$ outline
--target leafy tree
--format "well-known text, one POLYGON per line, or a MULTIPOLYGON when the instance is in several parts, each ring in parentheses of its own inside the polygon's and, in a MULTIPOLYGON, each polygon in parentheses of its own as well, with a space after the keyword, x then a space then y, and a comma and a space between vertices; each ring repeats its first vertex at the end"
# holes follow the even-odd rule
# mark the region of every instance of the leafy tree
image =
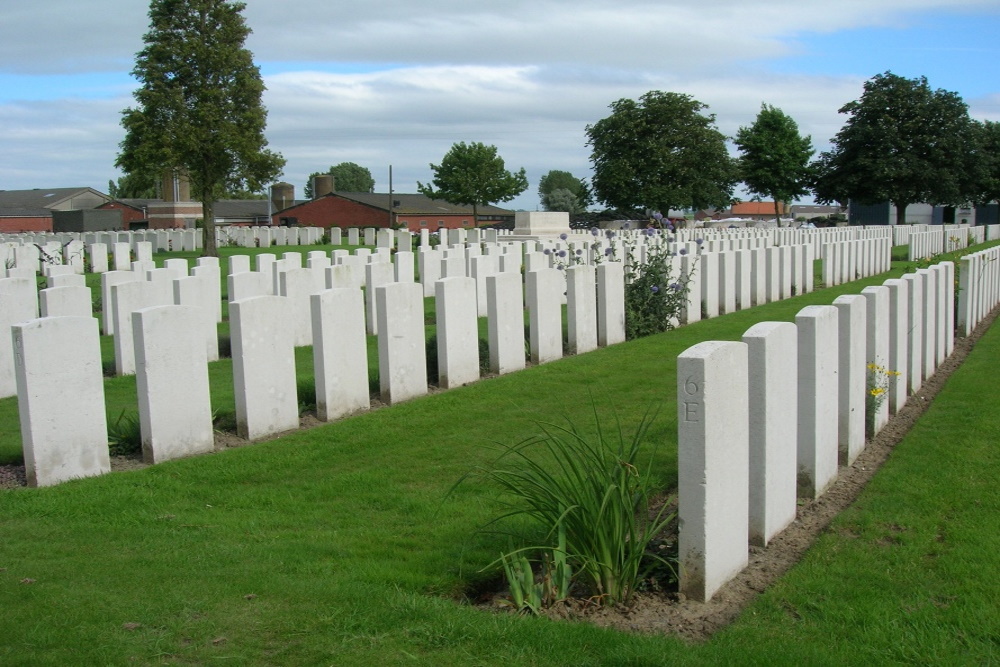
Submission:
POLYGON ((776 217, 780 223, 781 203, 790 203, 793 199, 807 194, 811 191, 812 177, 810 159, 814 153, 810 136, 800 137, 797 125, 793 119, 777 108, 764 104, 753 125, 740 128, 734 141, 741 152, 739 163, 741 178, 751 193, 758 196, 770 197, 774 200, 776 217))
POLYGON ((127 173, 116 180, 109 180, 108 187, 108 194, 113 199, 154 199, 159 197, 159 180, 156 175, 136 172, 137 173, 127 173))
POLYGON ((478 224, 478 207, 495 202, 509 201, 527 189, 528 183, 524 168, 515 173, 507 172, 503 159, 498 155, 496 147, 477 142, 470 143, 460 142, 453 145, 443 158, 440 165, 429 164, 435 175, 431 185, 425 185, 418 182, 418 191, 426 196, 456 204, 473 206, 474 224, 478 224))
POLYGON ((925 77, 910 80, 887 71, 865 82, 862 97, 841 107, 839 112, 850 116, 833 140, 833 149, 822 154, 816 163, 817 177, 814 188, 818 200, 825 202, 845 202, 852 199, 864 204, 890 201, 897 209, 896 224, 904 224, 906 207, 911 203, 960 204, 969 199, 972 181, 969 171, 969 155, 974 152, 975 132, 964 102, 955 92, 931 89, 925 77))
POLYGON ((242 15, 245 3, 226 0, 152 0, 149 11, 150 27, 132 73, 142 86, 133 94, 138 106, 124 109, 122 123, 126 132, 116 164, 126 172, 161 173, 169 169, 185 170, 190 180, 193 196, 203 204, 205 255, 217 255, 213 204, 232 190, 259 191, 280 174, 284 161, 281 156, 266 149, 264 131, 267 116, 261 100, 264 88, 259 71, 244 43, 250 32, 242 15))
POLYGON ((690 208, 724 207, 732 203, 737 174, 734 160, 728 155, 725 137, 715 128, 715 116, 700 113, 707 106, 687 95, 651 90, 637 100, 621 99, 611 104, 611 115, 586 128, 594 171, 592 182, 597 198, 612 207, 621 208, 647 207, 665 212, 671 209, 690 208))
POLYGON ((589 186, 584 179, 578 179, 569 172, 558 170, 551 170, 541 178, 538 188, 538 193, 544 208, 549 211, 566 211, 572 213, 580 213, 593 203, 593 197, 589 186), (560 195, 553 200, 551 196, 558 190, 569 191, 576 199, 575 203, 567 202, 564 195, 560 195))
POLYGON ((369 193, 374 192, 375 180, 369 169, 352 162, 343 162, 335 166, 331 166, 327 172, 315 172, 310 174, 303 193, 307 199, 313 199, 313 178, 327 174, 334 176, 334 190, 338 192, 362 192, 369 193))
POLYGON ((983 122, 974 122, 974 130, 976 138, 976 144, 972 160, 974 166, 971 176, 972 182, 969 188, 971 192, 970 200, 981 205, 1000 201, 1000 122, 985 121, 983 122))
POLYGON ((562 188, 558 188, 542 195, 542 205, 546 211, 563 211, 572 214, 577 214, 584 211, 585 207, 581 202, 579 195, 568 189, 562 188))

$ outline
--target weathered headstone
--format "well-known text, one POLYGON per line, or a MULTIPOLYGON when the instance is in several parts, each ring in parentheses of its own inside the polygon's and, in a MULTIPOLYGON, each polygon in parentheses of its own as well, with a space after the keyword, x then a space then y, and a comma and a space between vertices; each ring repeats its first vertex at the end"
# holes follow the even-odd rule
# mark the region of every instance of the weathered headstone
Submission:
POLYGON ((839 391, 837 374, 838 366, 838 312, 836 306, 808 306, 799 311, 795 320, 798 330, 798 371, 799 375, 798 432, 797 460, 798 466, 798 492, 800 497, 817 499, 836 478, 838 467, 838 417, 839 391))
POLYGON ((364 307, 361 289, 356 287, 330 289, 310 296, 311 306, 317 416, 321 421, 329 421, 370 408, 367 349, 364 320, 364 307))
POLYGON ((480 376, 479 343, 476 301, 476 283, 473 278, 453 277, 439 280, 435 286, 438 383, 441 388, 450 389, 478 380, 480 376))
POLYGON ((678 441, 678 514, 681 527, 679 538, 679 564, 680 592, 696 601, 708 601, 721 586, 743 569, 748 562, 749 430, 748 352, 746 344, 737 342, 706 341, 687 349, 677 359, 678 441))
POLYGON ((566 288, 566 279, 562 272, 557 269, 549 268, 525 273, 525 293, 529 318, 529 349, 532 363, 540 364, 560 359, 563 353, 561 296, 566 288))
POLYGON ((867 311, 868 301, 863 295, 841 295, 832 302, 838 309, 839 348, 838 371, 839 402, 838 416, 839 434, 838 439, 839 463, 850 466, 865 447, 866 402, 866 380, 872 373, 867 360, 867 331, 872 324, 868 322, 867 311))
POLYGON ((255 440, 278 433, 298 428, 299 419, 294 350, 292 342, 288 300, 278 296, 262 296, 232 302, 229 306, 234 385, 238 434, 248 440, 255 440))
MULTIPOLYGON (((141 309, 132 313, 132 325, 136 356, 136 377, 143 457, 148 464, 210 452, 214 450, 214 436, 209 388, 206 348, 189 344, 188 334, 213 318, 202 307, 173 305, 141 309)), ((189 277, 176 282, 199 280, 189 277)))
POLYGON ((795 519, 797 503, 796 484, 797 416, 797 329, 794 324, 783 322, 761 322, 748 329, 742 339, 748 349, 749 471, 749 540, 752 545, 764 546, 795 519))
POLYGON ((12 329, 13 347, 15 351, 17 393, 22 397, 18 402, 23 452, 29 486, 48 486, 72 479, 103 474, 110 471, 110 463, 98 323, 93 317, 55 317, 37 319, 14 325, 12 329))
POLYGON ((423 290, 417 283, 394 283, 388 282, 375 287, 380 385, 380 391, 383 402, 391 405, 427 394, 426 349, 424 327, 423 290))

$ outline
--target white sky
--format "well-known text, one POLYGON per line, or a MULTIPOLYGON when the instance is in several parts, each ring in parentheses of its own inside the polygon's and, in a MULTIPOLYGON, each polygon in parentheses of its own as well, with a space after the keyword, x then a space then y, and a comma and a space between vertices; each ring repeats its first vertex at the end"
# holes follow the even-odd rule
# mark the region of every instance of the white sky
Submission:
MULTIPOLYGON (((497 146, 509 169, 527 168, 530 189, 504 207, 536 209, 538 178, 551 169, 567 170, 582 178, 591 175, 584 128, 607 115, 610 102, 654 90, 688 93, 708 105, 725 135, 752 123, 763 102, 777 106, 793 117, 821 151, 844 122, 837 109, 860 95, 863 81, 886 70, 908 77, 927 76, 931 85, 962 94, 974 118, 1000 120, 1000 4, 994 0, 697 0, 495 0, 491 2, 432 0, 422 3, 376 0, 350 6, 324 1, 248 0, 245 15, 253 33, 248 42, 265 79, 269 145, 288 160, 282 179, 294 184, 299 198, 308 174, 348 160, 371 169, 379 192, 388 190, 388 166, 393 164, 394 190, 407 193, 433 178, 428 163, 438 163, 453 143, 479 141, 497 146)), ((123 132, 118 121, 135 85, 129 74, 148 25, 148 5, 141 0, 47 0, 37 3, 7 1, 0 22, 0 189, 87 186, 106 192, 108 180, 119 176, 113 165, 123 132)))

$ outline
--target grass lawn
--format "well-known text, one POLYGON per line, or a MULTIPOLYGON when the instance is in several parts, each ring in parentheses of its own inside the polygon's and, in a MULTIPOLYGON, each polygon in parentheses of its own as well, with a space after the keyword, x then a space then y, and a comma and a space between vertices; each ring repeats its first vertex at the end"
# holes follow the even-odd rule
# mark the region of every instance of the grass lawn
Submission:
MULTIPOLYGON (((733 625, 703 645, 528 617, 485 613, 454 600, 494 574, 479 571, 508 545, 504 536, 476 531, 497 513, 495 492, 484 485, 465 484, 449 497, 446 492, 459 477, 495 455, 492 442, 513 443, 536 432, 534 422, 568 420, 587 427, 595 399, 609 421, 615 411, 628 432, 652 401, 665 408, 650 435, 662 444, 655 466, 663 488, 676 486, 675 358, 690 345, 708 339, 734 340, 758 320, 791 320, 804 305, 823 304, 905 271, 898 263, 891 274, 831 288, 420 399, 249 447, 41 489, 0 490, 0 607, 5 631, 0 639, 0 664, 200 664, 226 660, 233 664, 298 665, 334 664, 575 665, 737 664, 990 663, 1000 656, 999 582, 1000 533, 993 527, 999 514, 997 424, 987 407, 1000 399, 1000 385, 994 381, 1000 331, 989 332, 854 506, 838 518, 801 563, 753 604, 733 625)), ((5 444, 16 427, 16 399, 0 400, 0 437, 5 444)), ((134 379, 108 380, 107 395, 134 393, 134 379)), ((0 455, 21 450, 0 443, 0 455)))

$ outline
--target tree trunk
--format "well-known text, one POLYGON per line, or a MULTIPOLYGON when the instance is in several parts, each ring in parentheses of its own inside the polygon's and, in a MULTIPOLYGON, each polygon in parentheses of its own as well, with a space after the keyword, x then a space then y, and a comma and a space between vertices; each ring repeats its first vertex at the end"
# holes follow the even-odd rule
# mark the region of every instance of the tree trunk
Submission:
POLYGON ((780 210, 781 206, 779 201, 775 198, 774 204, 775 208, 777 227, 781 227, 781 215, 780 210))
POLYGON ((474 201, 473 206, 473 227, 478 229, 478 203, 474 201))
POLYGON ((896 205, 896 225, 898 226, 905 225, 905 212, 909 202, 892 202, 895 207, 896 205))
POLYGON ((216 242, 214 215, 214 201, 210 198, 205 197, 202 201, 203 211, 203 245, 202 256, 213 257, 218 257, 218 252, 216 242))

